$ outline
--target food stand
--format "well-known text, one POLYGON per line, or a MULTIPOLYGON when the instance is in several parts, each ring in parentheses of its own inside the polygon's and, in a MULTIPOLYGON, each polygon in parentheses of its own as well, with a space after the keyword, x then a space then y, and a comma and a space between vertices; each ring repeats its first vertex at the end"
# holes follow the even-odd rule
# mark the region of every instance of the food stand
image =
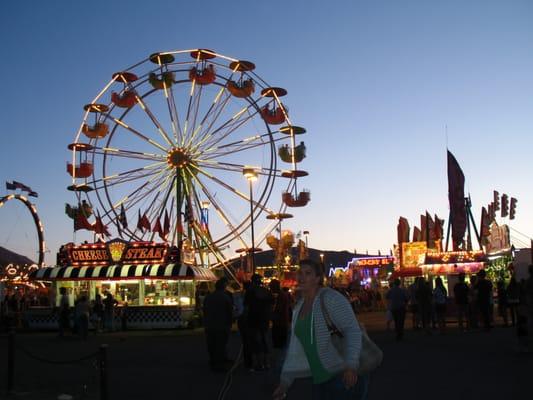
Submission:
MULTIPOLYGON (((57 259, 57 266, 49 268, 42 268, 31 273, 30 280, 51 282, 51 290, 55 298, 55 306, 59 305, 59 288, 66 287, 71 307, 77 298, 85 294, 91 302, 98 294, 103 295, 109 291, 118 302, 115 318, 123 318, 128 329, 167 328, 185 327, 194 312, 196 304, 196 286, 201 282, 214 282, 217 278, 211 269, 180 263, 178 249, 165 243, 145 242, 128 242, 118 239, 107 242, 77 244, 69 243, 61 247, 57 259)), ((57 315, 50 309, 30 310, 24 318, 29 328, 57 328, 57 315)))

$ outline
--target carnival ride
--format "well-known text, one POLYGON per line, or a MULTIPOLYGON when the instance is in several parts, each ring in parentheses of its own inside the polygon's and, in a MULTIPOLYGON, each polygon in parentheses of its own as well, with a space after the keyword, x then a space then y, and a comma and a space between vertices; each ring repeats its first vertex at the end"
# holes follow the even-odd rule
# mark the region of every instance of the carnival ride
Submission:
POLYGON ((195 49, 155 53, 130 67, 113 74, 111 79, 91 102, 86 105, 83 120, 73 142, 68 147, 71 152, 71 161, 67 163, 67 172, 72 176, 72 183, 68 188, 77 196, 77 205, 67 207, 67 214, 75 221, 75 229, 87 229, 104 236, 110 235, 109 228, 121 238, 132 241, 153 241, 157 238, 181 249, 184 255, 182 260, 192 264, 210 266, 224 263, 226 250, 241 247, 255 252, 246 241, 248 227, 255 223, 259 229, 258 245, 280 224, 287 208, 305 206, 310 200, 309 190, 299 190, 297 180, 309 174, 298 167, 306 155, 305 143, 296 144, 296 137, 306 132, 304 128, 292 124, 287 107, 279 100, 288 93, 285 89, 272 86, 255 73, 255 63, 231 58, 207 49, 195 49), (254 168, 259 178, 251 193, 247 193, 243 171, 254 168), (283 192, 277 206, 273 193, 277 187, 283 192), (96 218, 95 224, 87 221, 92 215, 96 218), (208 215, 211 206, 215 212, 208 215), (259 218, 266 213, 267 219, 259 218))

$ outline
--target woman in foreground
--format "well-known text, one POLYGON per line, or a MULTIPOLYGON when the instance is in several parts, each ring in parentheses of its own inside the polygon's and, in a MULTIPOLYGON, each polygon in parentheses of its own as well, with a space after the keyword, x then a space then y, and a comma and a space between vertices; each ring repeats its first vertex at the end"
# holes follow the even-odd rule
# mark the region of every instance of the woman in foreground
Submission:
POLYGON ((313 399, 320 400, 366 399, 368 384, 368 375, 358 375, 359 360, 362 344, 362 332, 347 299, 335 290, 323 287, 324 274, 321 265, 311 260, 301 260, 298 275, 298 289, 300 293, 300 299, 294 308, 290 341, 285 361, 283 365, 279 384, 273 394, 273 400, 284 399, 290 386, 296 378, 311 377, 313 384, 312 389, 313 399), (339 334, 330 331, 332 325, 337 328, 339 334), (331 321, 329 328, 327 320, 331 321))

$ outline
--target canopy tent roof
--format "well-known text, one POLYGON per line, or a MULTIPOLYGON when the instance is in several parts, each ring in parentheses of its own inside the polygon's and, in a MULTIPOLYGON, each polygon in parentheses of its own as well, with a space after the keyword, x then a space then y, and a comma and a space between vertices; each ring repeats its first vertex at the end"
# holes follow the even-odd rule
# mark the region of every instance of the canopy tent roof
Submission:
POLYGON ((141 264, 139 265, 122 265, 100 266, 69 266, 63 267, 59 266, 48 268, 42 268, 32 272, 29 277, 30 280, 46 281, 67 280, 118 280, 142 278, 149 279, 172 279, 210 281, 214 281, 218 279, 212 270, 206 268, 176 264, 141 264))

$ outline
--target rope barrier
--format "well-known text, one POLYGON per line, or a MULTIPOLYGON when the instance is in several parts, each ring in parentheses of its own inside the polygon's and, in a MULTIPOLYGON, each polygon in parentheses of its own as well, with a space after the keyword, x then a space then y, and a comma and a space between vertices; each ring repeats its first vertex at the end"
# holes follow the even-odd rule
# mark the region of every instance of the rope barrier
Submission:
POLYGON ((41 362, 50 364, 61 365, 68 364, 72 364, 88 360, 93 358, 97 358, 99 354, 98 352, 92 353, 88 355, 76 359, 70 360, 61 360, 63 361, 55 360, 49 360, 31 353, 23 347, 19 346, 15 346, 17 350, 20 350, 29 357, 41 362))

